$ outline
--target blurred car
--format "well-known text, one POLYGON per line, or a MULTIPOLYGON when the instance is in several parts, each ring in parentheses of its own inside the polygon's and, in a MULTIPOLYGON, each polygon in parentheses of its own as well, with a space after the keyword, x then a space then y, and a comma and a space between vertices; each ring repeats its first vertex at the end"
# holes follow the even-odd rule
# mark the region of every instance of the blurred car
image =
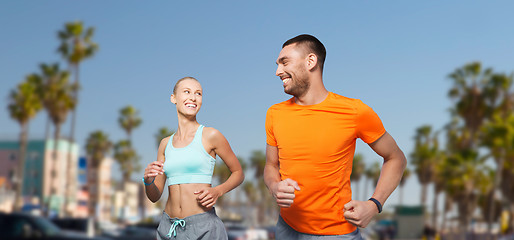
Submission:
POLYGON ((108 237, 109 239, 118 240, 153 240, 157 239, 156 230, 158 228, 152 228, 136 226, 127 226, 127 227, 119 229, 115 232, 106 232, 101 236, 108 237))
POLYGON ((373 229, 374 233, 375 232, 378 237, 378 239, 394 239, 396 232, 397 227, 396 226, 396 222, 392 220, 388 219, 381 219, 374 224, 373 229))
POLYGON ((239 226, 235 225, 237 226, 229 226, 227 227, 227 231, 228 239, 231 240, 265 240, 269 239, 267 230, 266 229, 254 228, 248 228, 243 226, 239 226))
POLYGON ((50 221, 45 218, 24 213, 0 213, 0 239, 5 240, 32 239, 44 239, 67 240, 107 240, 109 239, 98 237, 87 237, 86 235, 67 231, 61 229, 50 221))
POLYGON ((270 226, 265 227, 266 232, 267 230, 268 235, 268 239, 275 239, 276 230, 276 226, 274 225, 270 226))
POLYGON ((84 234, 90 237, 94 236, 95 232, 94 224, 94 220, 91 218, 55 218, 50 220, 60 228, 64 230, 71 231, 84 234))

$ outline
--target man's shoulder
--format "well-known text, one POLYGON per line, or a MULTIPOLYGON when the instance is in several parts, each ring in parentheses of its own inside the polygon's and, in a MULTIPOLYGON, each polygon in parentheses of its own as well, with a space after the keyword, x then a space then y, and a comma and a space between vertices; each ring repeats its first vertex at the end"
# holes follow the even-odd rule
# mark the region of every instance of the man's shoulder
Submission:
POLYGON ((294 98, 295 97, 291 98, 282 102, 274 104, 275 105, 270 106, 268 110, 273 110, 278 109, 285 108, 289 107, 293 105, 292 102, 294 98))
POLYGON ((331 96, 332 94, 333 99, 339 100, 342 101, 346 101, 351 102, 356 101, 360 101, 359 99, 347 97, 333 92, 330 92, 331 96))
POLYGON ((364 103, 360 100, 361 99, 347 97, 342 95, 337 94, 332 92, 330 92, 333 103, 334 102, 341 104, 356 105, 360 105, 364 103))

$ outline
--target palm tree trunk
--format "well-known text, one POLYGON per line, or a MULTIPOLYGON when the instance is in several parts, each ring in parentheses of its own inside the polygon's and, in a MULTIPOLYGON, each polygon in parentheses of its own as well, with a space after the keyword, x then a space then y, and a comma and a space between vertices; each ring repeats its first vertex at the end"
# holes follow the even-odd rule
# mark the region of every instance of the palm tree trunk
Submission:
POLYGON ((87 159, 90 160, 87 165, 88 167, 88 185, 89 183, 88 191, 90 194, 90 198, 88 210, 89 214, 88 215, 92 217, 96 218, 96 208, 97 204, 98 186, 97 172, 94 166, 92 166, 92 159, 87 159))
MULTIPOLYGON (((65 215, 70 216, 72 212, 68 213, 68 207, 67 207, 70 202, 69 198, 72 190, 71 185, 73 188, 75 182, 71 180, 72 178, 71 173, 71 169, 75 169, 76 166, 72 166, 72 152, 74 140, 76 121, 76 115, 78 104, 78 89, 74 91, 75 107, 71 111, 71 126, 69 144, 67 159, 67 163, 68 169, 66 172, 66 179, 68 183, 66 186, 64 200, 65 198, 65 212, 64 210, 65 215)), ((78 63, 75 67, 75 84, 79 84, 79 66, 78 63)))
POLYGON ((462 239, 464 239, 468 232, 472 235, 471 228, 471 223, 473 215, 473 211, 476 207, 477 203, 477 197, 475 197, 472 193, 469 193, 465 194, 463 199, 459 203, 459 217, 461 221, 461 233, 462 239))
POLYGON ((496 170, 493 186, 491 193, 489 205, 488 228, 488 233, 489 237, 493 235, 492 226, 493 219, 495 214, 495 195, 496 189, 499 189, 501 180, 502 178, 503 168, 505 157, 505 149, 501 149, 501 155, 498 161, 497 172, 496 170))
POLYGON ((54 139, 54 147, 52 155, 52 165, 50 173, 50 183, 49 185, 50 189, 50 193, 48 197, 47 210, 47 215, 50 211, 51 199, 55 197, 56 193, 55 183, 56 179, 57 170, 58 152, 58 144, 60 133, 60 124, 55 124, 54 139))
POLYGON ((423 208, 426 208, 426 202, 427 188, 427 184, 425 183, 423 183, 422 186, 421 198, 420 200, 423 208))
POLYGON ((510 231, 514 231, 514 202, 511 202, 510 205, 510 218, 511 220, 508 228, 510 231))
POLYGON ((23 189, 24 171, 26 163, 25 162, 26 158, 27 140, 28 128, 28 124, 26 123, 21 123, 20 143, 18 167, 18 174, 16 174, 17 180, 16 190, 15 203, 15 209, 20 212, 23 205, 23 189))
MULTIPOLYGON (((427 184, 425 183, 423 183, 422 186, 421 199, 420 199, 423 210, 424 211, 426 211, 426 204, 427 188, 427 184)), ((423 221, 425 225, 427 223, 427 219, 424 215, 423 217, 423 221)))
MULTIPOLYGON (((100 207, 98 207, 101 200, 101 193, 100 188, 101 184, 100 180, 100 176, 99 171, 100 173, 100 167, 99 165, 95 165, 94 168, 96 173, 95 176, 95 199, 94 198, 95 203, 94 207, 95 211, 93 215, 90 215, 97 221, 99 216, 95 213, 99 212, 99 214, 102 214, 103 210, 102 208, 98 209, 98 212, 96 209, 100 207)), ((104 204, 100 205, 103 206, 103 205, 104 204)))
MULTIPOLYGON (((47 118, 45 130, 45 145, 47 144, 50 139, 50 135, 51 121, 50 115, 48 115, 47 118)), ((41 205, 45 206, 46 204, 46 209, 44 213, 43 214, 44 216, 48 216, 49 210, 49 199, 46 200, 48 201, 45 205, 44 200, 44 198, 46 193, 43 191, 42 190, 41 199, 43 200, 43 204, 41 205)), ((42 182, 41 184, 42 188, 50 183, 50 184, 53 182, 51 181, 48 182, 47 178, 43 175, 45 174, 43 170, 42 178, 42 182)), ((48 161, 43 161, 43 169, 46 169, 46 166, 49 164, 48 161)))
POLYGON ((438 207, 438 199, 439 193, 435 191, 433 202, 432 217, 432 225, 437 235, 438 231, 437 225, 438 207))
POLYGON ((446 193, 445 198, 444 204, 443 219, 441 224, 440 227, 441 232, 444 232, 446 230, 447 224, 446 225, 447 219, 447 214, 449 210, 450 200, 450 198, 446 195, 449 193, 446 193))
POLYGON ((50 116, 47 117, 47 118, 45 130, 45 140, 48 141, 50 137, 50 135, 51 121, 50 116))
POLYGON ((127 216, 129 211, 129 207, 127 203, 128 196, 128 183, 129 177, 127 173, 123 173, 123 190, 125 198, 124 205, 124 206, 122 210, 122 222, 126 220, 128 216, 127 216))

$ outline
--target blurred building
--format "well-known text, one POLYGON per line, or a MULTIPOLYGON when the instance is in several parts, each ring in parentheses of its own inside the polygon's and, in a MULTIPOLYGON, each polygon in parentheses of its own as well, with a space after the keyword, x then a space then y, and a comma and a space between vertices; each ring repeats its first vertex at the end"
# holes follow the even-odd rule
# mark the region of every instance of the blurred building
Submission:
POLYGON ((14 202, 15 194, 14 190, 8 188, 7 183, 8 185, 7 179, 4 177, 0 177, 0 212, 11 212, 13 207, 14 202))
POLYGON ((78 183, 77 200, 76 213, 76 217, 84 218, 89 216, 89 205, 88 207, 89 199, 89 192, 87 186, 87 159, 84 157, 80 157, 78 161, 78 172, 77 170, 78 177, 77 179, 78 183))
MULTIPOLYGON (((35 200, 44 205, 48 204, 50 208, 54 213, 59 214, 64 210, 73 213, 76 207, 77 185, 77 166, 78 146, 74 142, 70 147, 70 142, 61 138, 56 144, 57 150, 54 160, 55 141, 51 140, 28 140, 27 149, 25 162, 24 177, 22 181, 23 187, 22 193, 24 204, 31 204, 35 200), (68 167, 68 157, 71 156, 71 165, 68 167), (66 198, 64 194, 68 194, 66 198)), ((5 178, 5 187, 7 191, 13 191, 16 183, 14 181, 19 159, 19 141, 0 141, 0 176, 5 178)))
POLYGON ((78 190, 77 193, 77 205, 76 207, 74 216, 80 218, 85 218, 89 216, 89 205, 88 207, 89 199, 89 192, 86 185, 81 185, 78 190))
POLYGON ((400 239, 414 239, 419 238, 422 236, 425 225, 424 222, 424 214, 425 214, 423 206, 397 206, 395 210, 395 215, 394 219, 396 222, 398 228, 396 237, 400 239))
POLYGON ((95 215, 99 221, 110 221, 112 216, 111 216, 113 204, 112 203, 113 196, 114 194, 112 180, 112 166, 114 162, 112 158, 104 158, 98 167, 98 169, 92 169, 91 164, 87 164, 87 190, 88 188, 90 207, 89 212, 90 216, 95 215))
POLYGON ((77 170, 78 177, 77 179, 79 187, 86 186, 88 182, 87 181, 87 158, 85 157, 80 157, 78 160, 78 172, 77 170))
MULTIPOLYGON (((160 204, 151 202, 146 195, 145 188, 143 184, 141 182, 139 189, 139 206, 140 214, 143 219, 152 218, 156 217, 156 216, 160 217, 162 214, 163 209, 160 209, 160 204)), ((162 197, 160 201, 162 201, 166 202, 167 200, 162 197)))
POLYGON ((116 185, 116 190, 114 194, 113 207, 114 213, 114 217, 124 222, 133 223, 141 220, 141 216, 139 213, 139 191, 142 186, 142 182, 135 182, 131 181, 126 183, 122 182, 116 185))

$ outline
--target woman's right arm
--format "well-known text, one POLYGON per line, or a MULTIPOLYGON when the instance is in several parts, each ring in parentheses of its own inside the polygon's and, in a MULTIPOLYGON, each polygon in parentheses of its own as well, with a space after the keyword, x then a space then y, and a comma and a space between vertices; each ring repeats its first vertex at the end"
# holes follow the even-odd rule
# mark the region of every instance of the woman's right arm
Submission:
POLYGON ((167 138, 162 139, 159 146, 157 160, 149 164, 145 170, 144 177, 145 187, 145 191, 147 196, 149 200, 155 203, 159 200, 162 194, 166 180, 166 177, 164 173, 163 166, 165 159, 164 152, 168 142, 169 137, 165 137, 167 138), (150 183, 150 185, 145 185, 150 183))

